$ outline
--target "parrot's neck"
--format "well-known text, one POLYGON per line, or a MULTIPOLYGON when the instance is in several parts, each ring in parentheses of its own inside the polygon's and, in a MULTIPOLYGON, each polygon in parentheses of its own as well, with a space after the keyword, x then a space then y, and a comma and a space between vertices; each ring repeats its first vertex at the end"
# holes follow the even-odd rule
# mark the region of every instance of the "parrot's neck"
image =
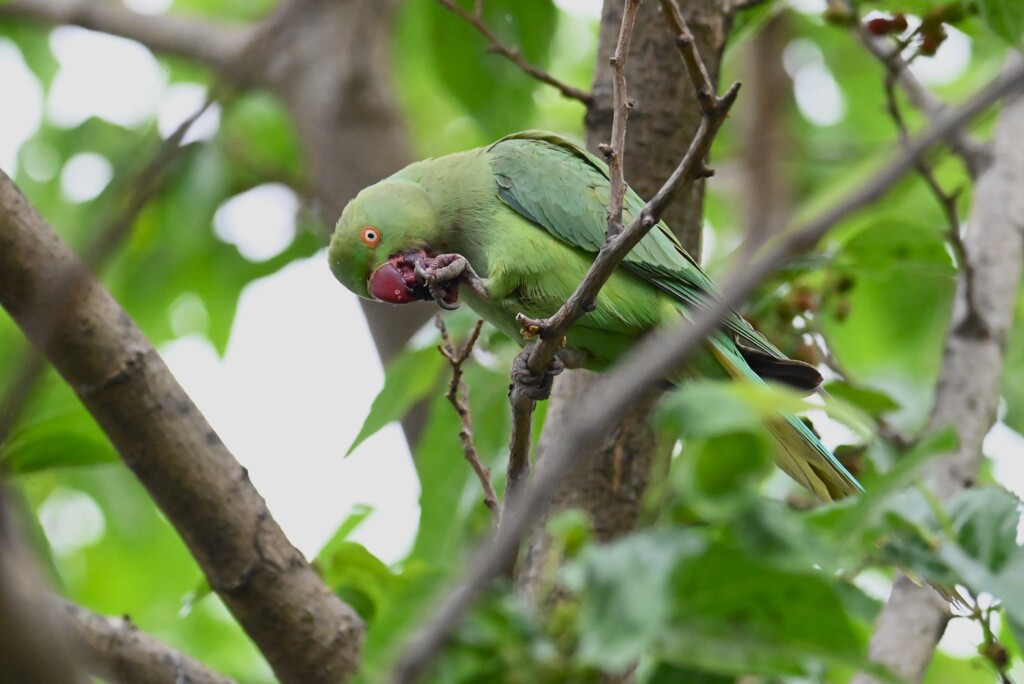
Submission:
POLYGON ((426 192, 438 213, 438 244, 434 246, 436 251, 459 253, 466 257, 477 272, 484 278, 488 270, 486 247, 488 243, 488 232, 493 226, 493 216, 498 204, 495 181, 485 147, 411 164, 396 175, 418 183, 426 192))

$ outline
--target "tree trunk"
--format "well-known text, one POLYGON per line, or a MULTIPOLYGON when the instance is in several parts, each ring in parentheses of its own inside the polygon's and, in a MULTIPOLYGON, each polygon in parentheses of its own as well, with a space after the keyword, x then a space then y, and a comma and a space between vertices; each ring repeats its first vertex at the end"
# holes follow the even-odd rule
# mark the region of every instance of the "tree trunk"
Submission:
MULTIPOLYGON (((626 181, 643 197, 650 198, 668 177, 683 156, 702 120, 696 97, 658 3, 649 0, 639 10, 626 67, 627 92, 635 104, 629 116, 624 164, 626 181)), ((577 468, 552 501, 551 514, 569 508, 580 508, 590 516, 598 540, 609 541, 635 528, 657 451, 657 441, 646 420, 658 397, 650 397, 624 417, 609 439, 577 468)), ((620 0, 609 0, 604 6, 593 93, 595 99, 586 116, 588 149, 596 153, 598 144, 609 139, 613 111, 612 74, 608 59, 614 51, 623 9, 620 0)), ((691 0, 680 4, 714 83, 717 75, 731 17, 724 2, 691 0)), ((529 539, 516 577, 520 590, 538 604, 550 598, 542 594, 558 564, 550 562, 550 536, 540 527, 529 539)), ((555 384, 544 431, 538 444, 537 459, 541 459, 572 405, 589 392, 594 376, 586 371, 565 372, 555 384)), ((696 182, 666 210, 665 220, 688 250, 699 259, 704 183, 696 182)))

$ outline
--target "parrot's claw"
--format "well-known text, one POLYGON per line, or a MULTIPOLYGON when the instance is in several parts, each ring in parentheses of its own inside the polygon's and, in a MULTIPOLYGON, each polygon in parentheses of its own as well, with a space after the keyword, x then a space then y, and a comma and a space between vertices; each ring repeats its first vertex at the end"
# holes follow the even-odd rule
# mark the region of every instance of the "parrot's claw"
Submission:
POLYGON ((433 285, 429 287, 429 291, 434 302, 443 309, 448 310, 455 310, 459 308, 458 301, 452 302, 447 302, 445 298, 449 296, 446 290, 442 287, 433 285))
POLYGON ((427 262, 420 262, 416 263, 414 271, 426 287, 445 284, 460 277, 468 267, 468 261, 460 254, 442 254, 432 258, 427 262))
POLYGON ((567 367, 561 358, 556 355, 548 369, 543 374, 536 374, 528 368, 528 360, 533 347, 527 347, 516 357, 512 367, 511 374, 514 385, 520 385, 526 397, 535 401, 542 401, 549 398, 552 390, 554 377, 562 373, 567 367))
POLYGON ((452 297, 452 286, 465 286, 479 299, 490 299, 482 281, 469 264, 468 260, 460 254, 451 254, 442 254, 415 263, 414 272, 418 280, 427 288, 432 299, 443 309, 452 310, 458 308, 457 297, 452 297))

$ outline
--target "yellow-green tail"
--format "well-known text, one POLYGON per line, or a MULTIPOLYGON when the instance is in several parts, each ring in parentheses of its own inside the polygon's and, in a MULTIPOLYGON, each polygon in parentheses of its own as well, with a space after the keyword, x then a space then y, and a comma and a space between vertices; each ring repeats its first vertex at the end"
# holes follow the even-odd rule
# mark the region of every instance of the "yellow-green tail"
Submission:
MULTIPOLYGON (((776 440, 775 458, 777 465, 793 479, 824 501, 832 501, 863 491, 862 487, 852 475, 821 442, 808 426, 796 416, 787 412, 781 412, 778 418, 767 421, 766 426, 776 440)), ((713 354, 722 366, 732 377, 758 383, 765 382, 750 367, 735 344, 724 333, 716 333, 707 342, 713 354)))

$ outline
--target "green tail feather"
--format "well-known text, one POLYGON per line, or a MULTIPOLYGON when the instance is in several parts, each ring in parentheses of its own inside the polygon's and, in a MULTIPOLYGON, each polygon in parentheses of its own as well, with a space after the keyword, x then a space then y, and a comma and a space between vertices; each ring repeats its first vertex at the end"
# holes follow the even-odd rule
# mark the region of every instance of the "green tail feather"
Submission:
MULTIPOLYGON (((788 412, 782 412, 778 419, 767 421, 767 427, 776 440, 775 459, 779 467, 791 477, 822 500, 832 501, 863 491, 863 488, 849 472, 798 417, 788 412)), ((724 333, 717 333, 709 339, 709 345, 715 357, 732 377, 759 383, 765 383, 749 366, 733 342, 724 333)))

